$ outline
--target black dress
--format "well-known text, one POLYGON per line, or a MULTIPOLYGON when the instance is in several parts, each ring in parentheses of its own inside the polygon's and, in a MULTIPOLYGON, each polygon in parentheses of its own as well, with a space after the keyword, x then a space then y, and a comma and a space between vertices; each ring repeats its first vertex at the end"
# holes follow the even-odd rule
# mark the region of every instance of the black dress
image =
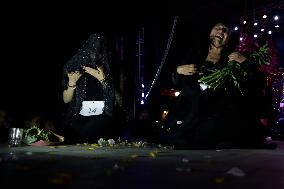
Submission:
POLYGON ((220 63, 216 64, 209 62, 203 62, 200 67, 200 75, 186 76, 173 73, 173 80, 181 92, 177 99, 173 108, 169 113, 161 131, 161 142, 170 145, 175 145, 176 148, 196 148, 200 149, 215 148, 255 148, 263 145, 265 141, 264 132, 260 125, 259 116, 262 106, 258 103, 262 96, 263 79, 260 72, 255 68, 249 59, 242 63, 242 67, 247 70, 248 74, 246 78, 240 78, 240 85, 243 93, 241 93, 237 87, 233 85, 232 81, 226 83, 221 87, 215 90, 209 89, 202 89, 198 80, 201 76, 207 75, 221 69, 225 64, 220 63))
MULTIPOLYGON (((78 114, 72 118, 72 122, 70 122, 68 129, 67 141, 72 142, 97 142, 99 138, 105 138, 112 137, 111 132, 112 121, 111 117, 104 112, 104 113, 99 115, 85 116, 78 114)), ((103 91, 103 86, 104 87, 98 80, 91 76, 87 74, 86 75, 87 80, 86 85, 86 101, 102 101, 104 100, 103 91)))

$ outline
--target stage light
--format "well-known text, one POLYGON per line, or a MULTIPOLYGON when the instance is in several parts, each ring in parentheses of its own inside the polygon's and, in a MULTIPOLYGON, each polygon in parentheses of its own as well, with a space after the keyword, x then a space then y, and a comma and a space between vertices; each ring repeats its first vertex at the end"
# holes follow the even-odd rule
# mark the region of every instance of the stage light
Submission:
POLYGON ((274 20, 277 21, 275 20, 279 20, 279 18, 276 14, 276 16, 274 16, 274 20))
POLYGON ((175 93, 175 96, 179 96, 180 94, 179 90, 178 92, 177 90, 175 93))

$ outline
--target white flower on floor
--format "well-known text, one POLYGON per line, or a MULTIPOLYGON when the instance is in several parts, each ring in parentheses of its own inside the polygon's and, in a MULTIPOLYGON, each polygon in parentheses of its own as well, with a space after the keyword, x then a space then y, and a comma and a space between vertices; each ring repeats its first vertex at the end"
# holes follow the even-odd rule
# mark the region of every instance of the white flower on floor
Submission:
POLYGON ((232 175, 241 177, 246 175, 245 172, 237 167, 235 167, 231 168, 228 172, 227 170, 226 174, 231 174, 232 175))
POLYGON ((103 139, 104 138, 100 138, 98 141, 99 146, 107 146, 108 142, 103 139))
POLYGON ((108 143, 111 147, 112 146, 115 144, 115 141, 112 139, 108 139, 108 143))

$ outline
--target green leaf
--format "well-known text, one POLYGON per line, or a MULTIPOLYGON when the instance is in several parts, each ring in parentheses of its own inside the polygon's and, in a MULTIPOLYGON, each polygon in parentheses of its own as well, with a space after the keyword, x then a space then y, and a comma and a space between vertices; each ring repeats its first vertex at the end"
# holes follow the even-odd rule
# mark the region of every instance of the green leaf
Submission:
POLYGON ((37 141, 38 140, 36 136, 33 136, 29 135, 27 136, 24 138, 23 138, 22 142, 26 144, 30 144, 37 141))

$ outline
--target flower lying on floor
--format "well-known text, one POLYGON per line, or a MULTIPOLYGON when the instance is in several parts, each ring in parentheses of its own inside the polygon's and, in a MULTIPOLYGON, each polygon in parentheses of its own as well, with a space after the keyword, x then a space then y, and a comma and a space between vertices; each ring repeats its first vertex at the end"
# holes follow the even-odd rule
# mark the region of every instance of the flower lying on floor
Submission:
POLYGON ((113 139, 108 139, 107 141, 102 138, 101 137, 98 141, 98 145, 103 147, 108 146, 114 146, 115 142, 113 139))
POLYGON ((55 143, 62 142, 64 141, 64 137, 61 136, 54 133, 55 132, 44 130, 46 129, 42 129, 36 126, 33 126, 27 129, 24 129, 24 132, 22 142, 26 144, 30 145, 36 142, 40 141, 44 141, 45 143, 45 145, 53 144, 55 143))

